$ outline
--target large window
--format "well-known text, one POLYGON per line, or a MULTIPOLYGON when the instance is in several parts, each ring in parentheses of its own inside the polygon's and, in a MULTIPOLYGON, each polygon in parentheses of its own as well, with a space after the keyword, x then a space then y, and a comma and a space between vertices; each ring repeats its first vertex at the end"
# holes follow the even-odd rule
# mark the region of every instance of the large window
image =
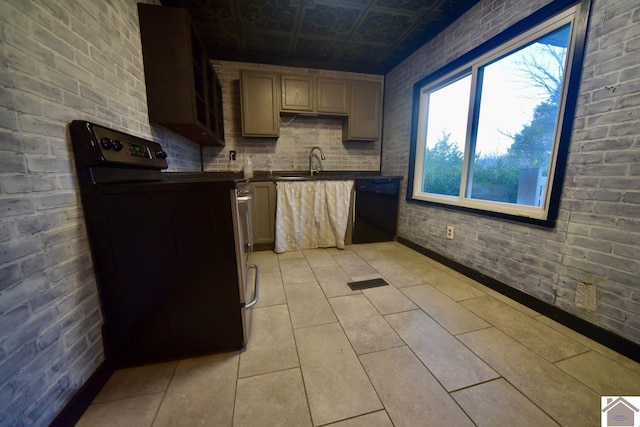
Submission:
POLYGON ((584 45, 588 0, 582 3, 559 11, 557 6, 548 7, 452 64, 417 83, 415 87, 414 124, 408 195, 410 200, 441 204, 551 225, 556 216, 577 93, 577 77, 580 71, 582 50, 575 47, 584 45))

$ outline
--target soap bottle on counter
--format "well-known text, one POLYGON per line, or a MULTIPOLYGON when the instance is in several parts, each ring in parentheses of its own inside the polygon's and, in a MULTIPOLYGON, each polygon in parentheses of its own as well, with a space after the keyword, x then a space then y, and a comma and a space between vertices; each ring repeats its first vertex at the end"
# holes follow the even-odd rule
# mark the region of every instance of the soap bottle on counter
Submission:
POLYGON ((273 168, 272 164, 273 162, 271 157, 270 155, 267 161, 267 175, 270 179, 273 175, 273 168))
POLYGON ((249 179, 253 177, 253 167, 252 162, 249 156, 245 155, 247 154, 245 152, 243 170, 245 179, 249 179))

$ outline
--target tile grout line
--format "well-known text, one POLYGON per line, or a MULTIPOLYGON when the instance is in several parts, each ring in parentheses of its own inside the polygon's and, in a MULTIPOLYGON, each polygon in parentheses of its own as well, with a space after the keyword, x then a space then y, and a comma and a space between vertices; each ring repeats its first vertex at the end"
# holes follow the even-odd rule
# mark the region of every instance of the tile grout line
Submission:
MULTIPOLYGON (((405 344, 404 347, 408 348, 421 365, 422 365, 454 403, 471 422, 475 425, 477 424, 470 415, 452 395, 433 372, 429 368, 413 349, 395 329, 389 322, 386 317, 387 316, 380 314, 388 325, 405 344)), ((407 298, 417 306, 417 310, 421 311, 438 325, 443 328, 444 331, 458 341, 460 341, 438 322, 434 319, 414 301, 399 288, 397 286, 393 285, 407 298)), ((488 367, 490 365, 483 361, 488 367)), ((408 310, 404 313, 415 310, 408 310)), ((423 285, 414 285, 418 287, 423 285)), ((491 370, 495 370, 491 366, 491 370)))
MULTIPOLYGON (((240 363, 242 354, 245 349, 237 353, 235 386, 231 411, 231 423, 235 422, 239 380, 277 372, 283 372, 295 369, 299 370, 305 395, 309 416, 313 425, 313 417, 311 413, 307 386, 303 373, 301 360, 295 331, 328 324, 338 323, 361 367, 364 371, 371 386, 382 405, 381 409, 330 422, 322 425, 330 425, 381 411, 384 411, 389 419, 393 423, 385 405, 372 382, 361 360, 361 356, 403 347, 407 347, 420 363, 470 420, 476 424, 473 419, 457 401, 452 394, 499 380, 503 380, 528 402, 556 423, 561 424, 557 420, 535 402, 522 390, 514 385, 495 368, 463 343, 460 338, 466 335, 493 328, 523 347, 528 352, 545 362, 594 393, 599 396, 599 392, 569 372, 561 368, 558 364, 590 353, 598 355, 628 371, 635 373, 639 372, 624 365, 609 355, 598 349, 571 336, 565 331, 559 330, 541 321, 540 318, 548 318, 541 314, 534 316, 519 312, 563 336, 569 340, 583 345, 585 350, 555 361, 550 361, 500 328, 459 303, 485 297, 474 297, 457 301, 427 282, 420 284, 401 288, 390 282, 390 286, 399 291, 403 296, 417 306, 412 309, 384 314, 383 315, 366 293, 361 291, 329 298, 318 280, 318 276, 309 262, 306 254, 302 252, 304 258, 324 296, 336 320, 331 322, 310 325, 298 328, 293 327, 289 301, 286 294, 280 260, 276 253, 276 260, 281 283, 283 288, 284 304, 274 304, 257 308, 262 309, 282 305, 286 306, 289 323, 292 333, 298 363, 298 367, 291 367, 240 378, 240 363), (419 310, 431 319, 472 354, 496 372, 500 377, 486 380, 450 391, 447 390, 439 380, 416 353, 389 323, 386 316, 414 311, 419 310), (376 311, 401 341, 404 345, 377 350, 366 353, 360 355, 356 353, 353 342, 349 339, 344 326, 330 301, 334 298, 363 294, 366 301, 373 306, 376 311), (424 285, 430 286, 480 318, 488 324, 488 326, 473 330, 459 333, 454 335, 443 326, 406 294, 403 289, 424 285)), ((164 405, 168 402, 168 392, 176 378, 177 372, 180 366, 181 360, 178 360, 172 369, 170 377, 163 391, 132 396, 91 404, 96 405, 107 404, 111 402, 131 399, 139 397, 156 395, 162 393, 160 400, 155 410, 149 425, 153 425, 163 421, 158 418, 164 405)), ((394 257, 380 250, 372 245, 371 249, 377 251, 387 260, 396 262, 399 266, 421 278, 419 274, 399 263, 394 257)), ((351 252, 375 271, 380 274, 359 252, 351 249, 351 252)), ((491 295, 485 295, 514 310, 518 310, 506 302, 498 299, 491 295)), ((336 255, 323 248, 337 263, 336 255)), ((338 266, 347 277, 351 277, 338 262, 338 266)), ((611 355, 619 354, 612 350, 611 355)), ((422 257, 429 258, 422 254, 418 254, 422 257)), ((438 268, 434 264, 433 268, 438 268)))
MULTIPOLYGON (((329 299, 325 293, 325 297, 336 319, 338 324, 341 329, 355 356, 371 387, 379 401, 388 418, 393 422, 390 416, 378 391, 375 387, 361 360, 360 355, 358 355, 341 322, 333 307, 329 301, 329 299)), ((338 262, 338 265, 348 278, 352 277, 347 273, 338 262)), ((362 416, 367 414, 360 414, 350 418, 354 418, 362 416)), ((345 419, 334 421, 337 422, 341 422, 347 420, 345 419)), ((317 280, 315 273, 312 268, 312 271, 317 280)), ((358 294, 364 295, 363 291, 358 294)), ((356 255, 361 259, 362 259, 357 253, 356 255)), ((331 256, 335 259, 335 257, 330 253, 331 256)), ((369 413, 377 412, 378 410, 369 413)), ((350 296, 349 294, 344 296, 350 296)), ((353 295, 357 295, 357 293, 353 295)))
MULTIPOLYGON (((470 348, 457 338, 461 335, 473 333, 479 330, 484 330, 494 328, 504 333, 503 331, 485 319, 480 318, 485 321, 489 326, 487 327, 454 335, 450 332, 436 320, 431 317, 424 309, 418 305, 418 309, 425 313, 430 318, 440 326, 458 342, 464 347, 466 348, 480 360, 488 366, 499 375, 499 378, 488 380, 462 388, 457 390, 449 391, 442 385, 438 379, 429 369, 408 344, 407 346, 440 385, 443 389, 473 423, 476 424, 472 417, 467 413, 453 396, 452 393, 464 389, 470 388, 502 378, 518 392, 536 407, 540 409, 544 414, 548 416, 555 422, 560 425, 559 422, 542 408, 534 402, 522 391, 505 378, 502 373, 486 361, 470 348)), ((417 305, 407 294, 404 295, 417 305)), ((525 346, 527 349, 537 355, 537 354, 525 346)), ((547 360, 538 355, 542 360, 546 361, 547 360)), ((518 340, 513 340, 522 345, 518 340)), ((435 286, 434 289, 438 290, 435 286)), ((399 289, 402 293, 402 289, 399 289)), ((453 300, 457 303, 459 302, 453 300)), ((507 335, 512 339, 509 335, 507 335)))
MULTIPOLYGON (((385 322, 404 344, 405 345, 382 350, 379 350, 367 353, 365 354, 373 354, 378 352, 390 350, 396 348, 400 348, 405 347, 408 349, 439 385, 449 396, 452 401, 456 404, 467 417, 471 422, 475 424, 473 420, 453 397, 451 394, 434 374, 425 364, 420 357, 416 354, 414 350, 398 333, 388 321, 386 317, 381 313, 369 299, 363 291, 362 293, 365 298, 374 308, 382 318, 385 322)), ((375 392, 383 406, 386 412, 386 408, 383 401, 378 392, 378 391, 373 384, 366 370, 362 364, 361 355, 356 354, 356 355, 375 392)), ((386 279, 382 273, 373 266, 367 261, 362 258, 359 254, 357 254, 360 258, 370 266, 373 270, 378 272, 382 277, 386 279)), ((391 282, 390 281, 390 285, 401 291, 402 290, 391 282)), ((348 336, 344 330, 343 325, 339 322, 342 329, 348 340, 348 336)), ((385 254, 380 251, 378 251, 388 259, 391 258, 385 254)), ((428 314, 418 306, 418 310, 422 311, 431 318, 428 314)), ((349 339, 349 341, 355 353, 355 348, 353 348, 353 345, 349 339)), ((410 300, 415 303, 412 299, 405 295, 410 300)), ((444 327, 443 328, 446 332, 450 334, 444 327)), ((393 421, 389 415, 389 419, 393 422, 393 421)), ((401 264, 400 267, 404 268, 401 264)), ((412 309, 407 311, 413 311, 412 309)))
POLYGON ((234 424, 236 413, 235 411, 238 394, 238 385, 240 378, 239 379, 240 371, 240 364, 242 352, 247 349, 245 345, 245 349, 238 352, 236 371, 236 378, 233 397, 233 401, 231 415, 231 426, 235 425, 234 424))
MULTIPOLYGON (((302 361, 300 355, 294 327, 293 326, 288 300, 284 283, 284 279, 280 265, 280 260, 281 259, 277 258, 278 266, 283 286, 283 290, 285 301, 287 308, 287 315, 289 319, 289 324, 291 328, 296 354, 298 361, 298 365, 297 369, 299 369, 301 379, 305 396, 305 400, 307 405, 307 409, 312 426, 315 426, 313 419, 313 415, 311 411, 311 407, 309 399, 305 377, 302 367, 302 361)), ((305 258, 306 261, 306 255, 305 258)), ((307 262, 308 265, 308 259, 307 262)))
POLYGON ((162 398, 156 409, 155 413, 151 421, 150 426, 154 426, 153 425, 157 420, 157 418, 164 403, 167 396, 167 393, 173 381, 179 366, 180 362, 179 360, 175 365, 175 366, 171 375, 171 377, 167 383, 167 384, 164 391, 162 392, 163 394, 162 398))

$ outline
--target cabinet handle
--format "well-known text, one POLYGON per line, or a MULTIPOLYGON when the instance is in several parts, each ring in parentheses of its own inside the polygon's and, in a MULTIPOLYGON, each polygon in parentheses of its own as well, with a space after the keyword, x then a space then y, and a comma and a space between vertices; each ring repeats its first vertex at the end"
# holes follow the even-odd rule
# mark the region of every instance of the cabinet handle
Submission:
POLYGON ((245 305, 245 308, 250 308, 252 307, 258 302, 259 298, 259 271, 258 266, 254 264, 251 264, 247 267, 255 269, 254 295, 254 299, 250 302, 245 305))

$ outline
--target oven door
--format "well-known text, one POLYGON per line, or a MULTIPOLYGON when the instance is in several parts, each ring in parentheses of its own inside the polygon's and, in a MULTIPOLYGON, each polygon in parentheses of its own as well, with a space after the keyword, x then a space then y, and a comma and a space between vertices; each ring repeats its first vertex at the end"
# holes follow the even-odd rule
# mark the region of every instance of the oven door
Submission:
POLYGON ((250 332, 251 316, 251 308, 258 302, 259 279, 257 266, 252 264, 247 264, 253 247, 251 217, 251 209, 252 189, 250 183, 246 184, 233 190, 234 225, 237 265, 239 282, 240 306, 242 314, 243 332, 243 340, 245 344, 248 342, 250 332))

